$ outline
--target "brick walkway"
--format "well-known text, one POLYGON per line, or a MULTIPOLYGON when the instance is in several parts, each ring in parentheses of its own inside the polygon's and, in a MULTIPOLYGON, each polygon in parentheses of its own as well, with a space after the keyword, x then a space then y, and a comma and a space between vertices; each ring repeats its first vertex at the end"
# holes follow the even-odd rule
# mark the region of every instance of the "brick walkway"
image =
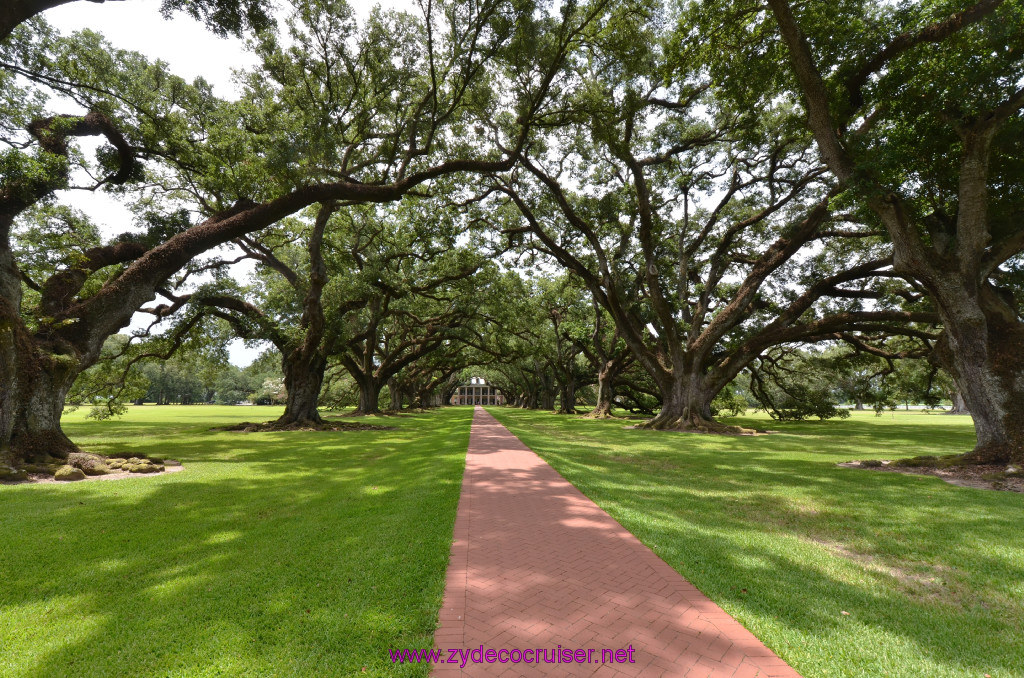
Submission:
POLYGON ((433 676, 575 676, 800 677, 796 672, 549 466, 479 406, 474 416, 443 605, 434 642, 448 660, 448 649, 558 649, 595 649, 593 664, 496 663, 437 664, 433 676), (635 663, 600 663, 601 648, 625 649, 632 645, 635 663))

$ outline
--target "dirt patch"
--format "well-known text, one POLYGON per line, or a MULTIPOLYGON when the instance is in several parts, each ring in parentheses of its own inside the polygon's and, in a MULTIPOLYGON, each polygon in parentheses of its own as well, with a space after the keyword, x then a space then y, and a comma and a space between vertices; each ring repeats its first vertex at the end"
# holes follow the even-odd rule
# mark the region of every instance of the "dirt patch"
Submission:
POLYGON ((327 431, 331 432, 371 430, 395 430, 395 427, 353 422, 325 422, 319 424, 297 423, 280 426, 273 422, 256 423, 246 422, 225 427, 217 427, 210 429, 214 431, 253 432, 309 431, 327 431))
POLYGON ((813 538, 808 540, 831 551, 837 555, 860 565, 864 570, 889 577, 899 581, 917 594, 928 597, 947 596, 951 593, 948 584, 952 573, 950 568, 944 565, 910 561, 905 561, 898 565, 885 562, 879 557, 869 554, 857 552, 838 542, 813 538))
POLYGON ((876 471, 899 473, 913 475, 928 475, 940 478, 946 482, 961 487, 1016 492, 1024 492, 1024 477, 1014 474, 1007 474, 1005 465, 954 465, 942 467, 895 465, 889 460, 868 460, 838 463, 838 466, 846 468, 858 468, 876 471))
POLYGON ((27 479, 14 481, 0 481, 4 485, 47 483, 62 484, 75 484, 84 482, 114 480, 129 478, 153 477, 183 471, 184 467, 180 465, 172 466, 168 465, 161 471, 149 473, 134 473, 126 471, 114 471, 101 475, 92 475, 76 481, 58 481, 51 474, 35 473, 29 473, 27 479))
POLYGON ((397 418, 410 417, 419 414, 428 413, 434 410, 429 409, 415 408, 407 408, 400 411, 396 410, 384 410, 377 412, 364 412, 357 410, 339 414, 324 415, 324 419, 333 419, 354 417, 355 418, 361 417, 388 418, 397 418))
POLYGON ((648 429, 641 425, 628 425, 623 427, 624 430, 646 430, 704 435, 724 436, 733 437, 751 437, 776 434, 778 431, 758 429, 749 429, 738 427, 728 427, 729 430, 687 428, 648 429))

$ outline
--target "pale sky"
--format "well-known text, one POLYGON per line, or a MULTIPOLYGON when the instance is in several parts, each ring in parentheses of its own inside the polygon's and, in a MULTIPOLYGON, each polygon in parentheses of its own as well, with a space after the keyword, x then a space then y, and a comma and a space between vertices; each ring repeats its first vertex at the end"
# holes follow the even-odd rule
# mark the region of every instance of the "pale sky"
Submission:
MULTIPOLYGON (((81 0, 46 11, 42 16, 64 34, 87 28, 100 32, 116 47, 139 52, 153 59, 160 59, 168 63, 172 72, 189 80, 201 76, 214 87, 215 94, 224 98, 237 98, 238 91, 233 82, 233 70, 256 65, 253 55, 245 50, 243 41, 236 38, 220 38, 209 31, 201 24, 179 11, 166 20, 159 13, 160 0, 130 0, 97 4, 81 0)), ((132 213, 103 194, 74 191, 61 193, 62 201, 87 213, 106 235, 127 231, 132 222, 132 213)), ((246 348, 240 340, 234 340, 229 347, 231 363, 245 367, 258 356, 263 348, 246 348)), ((366 16, 374 5, 413 7, 409 0, 370 2, 363 0, 349 0, 360 17, 366 16)), ((138 314, 129 329, 145 326, 153 317, 147 314, 138 314)))
POLYGON ((46 11, 43 16, 63 33, 88 28, 104 34, 111 43, 120 48, 137 51, 152 58, 158 58, 170 64, 172 72, 189 80, 202 76, 214 86, 217 95, 230 98, 236 90, 231 81, 232 69, 254 65, 255 61, 252 55, 244 51, 242 41, 235 38, 219 38, 182 12, 175 13, 170 20, 163 19, 159 12, 160 0, 131 0, 98 4, 80 0, 46 11))

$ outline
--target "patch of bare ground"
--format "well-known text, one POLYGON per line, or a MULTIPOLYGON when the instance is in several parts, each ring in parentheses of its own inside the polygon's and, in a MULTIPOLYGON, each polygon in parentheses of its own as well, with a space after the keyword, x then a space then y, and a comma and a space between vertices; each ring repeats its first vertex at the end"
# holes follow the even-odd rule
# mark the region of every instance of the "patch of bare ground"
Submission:
POLYGON ((954 574, 948 566, 940 564, 932 564, 916 562, 908 562, 897 565, 884 562, 876 556, 855 551, 841 543, 811 537, 811 541, 848 560, 856 563, 867 571, 895 579, 912 592, 925 597, 951 598, 949 602, 954 602, 956 586, 950 588, 951 580, 955 580, 954 574))
POLYGON ((1006 465, 969 465, 944 463, 942 458, 921 458, 921 463, 915 463, 915 459, 894 461, 886 460, 874 460, 843 462, 837 465, 846 468, 859 468, 877 471, 900 473, 914 475, 927 475, 934 476, 956 486, 1001 491, 1024 492, 1024 476, 1018 471, 1008 471, 1006 465))
POLYGON ((260 423, 246 422, 224 427, 217 427, 210 429, 215 431, 252 432, 312 431, 326 431, 330 432, 372 430, 394 430, 394 427, 376 425, 357 422, 330 422, 326 421, 318 424, 306 423, 295 423, 284 425, 278 425, 274 422, 266 422, 260 423))

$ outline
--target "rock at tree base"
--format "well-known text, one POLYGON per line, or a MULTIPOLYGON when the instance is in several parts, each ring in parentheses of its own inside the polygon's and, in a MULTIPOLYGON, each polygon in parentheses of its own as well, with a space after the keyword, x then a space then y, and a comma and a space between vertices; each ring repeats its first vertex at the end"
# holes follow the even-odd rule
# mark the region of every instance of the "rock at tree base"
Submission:
POLYGON ((110 472, 110 468, 107 464, 105 459, 97 455, 80 452, 76 452, 69 455, 67 463, 69 465, 82 470, 87 475, 93 476, 106 474, 110 472))
POLYGON ((174 460, 168 459, 164 461, 164 465, 167 466, 175 467, 179 467, 181 466, 181 462, 174 460))
POLYGON ((54 475, 55 480, 62 481, 76 481, 86 479, 86 474, 81 469, 68 465, 66 465, 59 468, 54 475))
POLYGON ((52 476, 59 467, 66 465, 62 462, 60 463, 51 463, 47 464, 43 463, 35 463, 25 464, 23 467, 24 471, 30 474, 36 474, 52 476))
POLYGON ((164 470, 162 466, 158 465, 147 459, 133 458, 127 460, 122 466, 122 470, 132 473, 156 473, 164 470))
POLYGON ((4 464, 0 464, 0 481, 18 481, 27 479, 28 476, 26 471, 22 469, 18 469, 4 464))

